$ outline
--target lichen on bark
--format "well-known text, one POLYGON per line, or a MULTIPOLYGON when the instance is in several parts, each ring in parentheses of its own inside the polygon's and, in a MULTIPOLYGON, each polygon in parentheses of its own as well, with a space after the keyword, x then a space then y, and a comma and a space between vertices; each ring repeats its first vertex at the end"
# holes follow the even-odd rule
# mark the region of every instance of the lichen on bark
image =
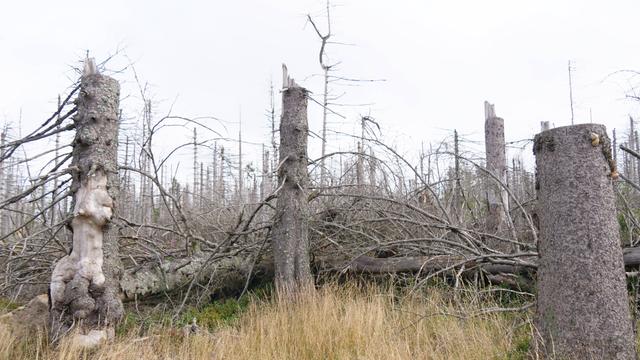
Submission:
POLYGON ((537 278, 537 305, 535 322, 540 335, 536 344, 546 355, 570 359, 636 359, 631 317, 628 305, 623 258, 615 212, 615 202, 611 175, 612 169, 606 155, 611 150, 602 148, 610 146, 605 127, 597 124, 583 124, 547 130, 537 135, 534 142, 538 187, 538 206, 545 211, 539 211, 540 233, 538 248, 539 258, 537 278), (597 134, 600 141, 594 142, 592 134, 597 134))

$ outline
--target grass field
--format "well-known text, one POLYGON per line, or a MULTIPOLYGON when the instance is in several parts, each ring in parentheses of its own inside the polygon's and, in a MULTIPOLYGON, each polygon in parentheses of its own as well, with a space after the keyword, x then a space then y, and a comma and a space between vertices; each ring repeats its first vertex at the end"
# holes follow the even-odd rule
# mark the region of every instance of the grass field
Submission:
POLYGON ((529 312, 505 312, 485 311, 505 306, 505 302, 517 306, 521 299, 506 295, 503 299, 472 291, 433 288, 421 294, 412 294, 389 287, 378 286, 365 288, 353 285, 328 285, 317 291, 304 293, 294 302, 278 302, 266 296, 248 296, 239 301, 232 300, 210 304, 203 308, 188 310, 177 325, 171 325, 169 314, 157 313, 138 315, 132 311, 118 328, 115 341, 92 351, 82 352, 65 342, 52 348, 43 334, 18 339, 5 328, 0 328, 0 358, 7 359, 302 359, 524 359, 529 349, 533 332, 529 312), (184 336, 180 326, 195 316, 203 331, 195 335, 184 336))

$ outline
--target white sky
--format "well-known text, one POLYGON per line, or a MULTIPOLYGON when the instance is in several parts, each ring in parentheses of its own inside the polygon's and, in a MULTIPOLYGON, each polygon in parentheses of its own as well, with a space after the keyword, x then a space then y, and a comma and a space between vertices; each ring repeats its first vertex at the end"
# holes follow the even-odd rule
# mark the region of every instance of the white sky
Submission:
MULTIPOLYGON (((359 114, 370 114, 380 122, 386 139, 408 151, 424 141, 440 140, 456 128, 470 140, 483 140, 483 100, 495 103, 497 115, 505 119, 507 142, 532 137, 544 119, 558 126, 570 124, 567 60, 574 61, 574 102, 576 123, 589 121, 590 109, 594 121, 621 129, 628 124, 628 114, 637 115, 638 105, 623 98, 633 83, 628 74, 608 75, 620 69, 640 69, 640 51, 637 29, 640 1, 511 1, 424 1, 343 0, 332 4, 334 40, 355 45, 329 45, 328 52, 332 62, 340 61, 336 75, 354 78, 383 79, 387 81, 333 89, 334 94, 348 93, 340 100, 347 104, 372 104, 359 107, 335 107, 347 120, 332 116, 330 128, 356 133, 359 114)), ((287 63, 291 76, 319 97, 323 90, 317 57, 320 42, 305 16, 309 12, 325 30, 324 0, 252 1, 18 1, 0 0, 0 122, 17 122, 21 109, 24 131, 32 129, 55 109, 56 96, 68 86, 72 70, 88 49, 99 61, 119 48, 124 49, 110 67, 115 70, 131 58, 140 77, 150 83, 150 93, 159 114, 164 113, 175 100, 173 114, 187 116, 211 116, 235 122, 241 109, 246 141, 266 143, 268 92, 270 78, 278 89, 281 85, 281 62, 287 63)), ((131 71, 114 76, 123 83, 123 107, 129 116, 137 115, 141 106, 131 71)), ((320 133, 320 106, 310 103, 310 130, 320 133)), ((229 136, 235 136, 238 124, 228 123, 229 136)), ((329 139, 331 149, 349 146, 329 139)), ((317 155, 318 139, 312 139, 312 156, 317 155)))

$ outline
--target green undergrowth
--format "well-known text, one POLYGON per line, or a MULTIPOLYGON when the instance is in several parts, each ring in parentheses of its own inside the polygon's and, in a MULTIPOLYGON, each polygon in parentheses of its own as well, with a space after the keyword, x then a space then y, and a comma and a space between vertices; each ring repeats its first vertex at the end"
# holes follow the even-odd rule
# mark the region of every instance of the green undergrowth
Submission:
POLYGON ((2 298, 0 298, 0 314, 6 313, 16 309, 17 308, 21 305, 8 299, 2 298))
POLYGON ((195 318, 198 325, 206 328, 210 330, 226 325, 232 325, 244 311, 250 303, 250 297, 244 296, 239 299, 227 299, 216 301, 199 308, 190 308, 181 316, 180 323, 184 325, 189 324, 195 318))
POLYGON ((270 285, 265 285, 250 291, 238 298, 234 297, 223 298, 198 306, 188 305, 177 318, 171 309, 150 308, 145 311, 136 311, 132 309, 126 313, 125 317, 118 327, 116 333, 120 335, 130 334, 133 330, 137 329, 141 336, 156 327, 181 327, 192 324, 193 319, 196 319, 196 324, 200 327, 212 331, 225 326, 233 326, 237 320, 247 309, 250 304, 267 302, 271 299, 272 289, 270 285))

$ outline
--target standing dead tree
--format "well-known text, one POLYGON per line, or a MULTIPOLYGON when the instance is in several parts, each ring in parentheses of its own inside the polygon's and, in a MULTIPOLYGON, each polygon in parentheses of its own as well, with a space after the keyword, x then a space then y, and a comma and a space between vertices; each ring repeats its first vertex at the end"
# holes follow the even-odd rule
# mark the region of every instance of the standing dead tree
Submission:
POLYGON ((327 32, 324 36, 320 31, 310 15, 307 15, 308 20, 312 25, 321 42, 319 53, 319 63, 323 71, 324 88, 322 105, 323 109, 321 154, 320 167, 321 174, 320 179, 320 183, 324 186, 326 179, 327 169, 325 165, 326 146, 327 124, 328 109, 329 101, 328 96, 329 72, 335 65, 328 65, 325 58, 326 56, 326 47, 327 43, 331 37, 331 28, 330 5, 328 0, 326 4, 327 20, 327 32))
POLYGON ((312 282, 309 253, 308 226, 309 213, 307 196, 308 176, 307 138, 308 134, 307 109, 307 90, 299 86, 287 75, 286 66, 283 65, 283 100, 282 115, 280 125, 280 167, 278 171, 278 180, 281 187, 277 201, 277 216, 272 228, 272 235, 275 271, 275 280, 278 291, 285 293, 307 285, 312 282))
POLYGON ((115 203, 118 199, 119 183, 117 164, 119 85, 116 80, 98 73, 93 59, 87 59, 81 81, 81 91, 77 100, 78 112, 75 118, 76 134, 73 147, 72 171, 73 217, 71 224, 73 243, 71 253, 58 261, 52 274, 50 287, 51 331, 54 340, 75 328, 79 330, 82 341, 96 342, 114 335, 114 325, 123 317, 123 307, 119 295, 119 283, 122 271, 122 265, 118 256, 117 228, 111 225, 111 219, 116 209, 115 203))
MULTIPOLYGON (((485 135, 486 157, 486 167, 489 172, 503 183, 506 183, 506 160, 505 149, 504 120, 495 115, 494 105, 485 101, 485 135)), ((494 234, 500 234, 504 229, 505 220, 508 213, 508 195, 505 188, 498 182, 491 181, 487 191, 488 212, 486 222, 487 232, 494 234)))
POLYGON ((636 359, 636 354, 626 288, 623 258, 616 216, 612 178, 616 171, 611 154, 611 145, 604 126, 596 124, 584 124, 558 128, 540 133, 535 137, 534 150, 536 157, 538 198, 540 208, 545 209, 539 213, 540 221, 539 257, 537 281, 538 295, 537 300, 536 323, 541 336, 538 346, 547 355, 562 358, 579 358, 636 359))

